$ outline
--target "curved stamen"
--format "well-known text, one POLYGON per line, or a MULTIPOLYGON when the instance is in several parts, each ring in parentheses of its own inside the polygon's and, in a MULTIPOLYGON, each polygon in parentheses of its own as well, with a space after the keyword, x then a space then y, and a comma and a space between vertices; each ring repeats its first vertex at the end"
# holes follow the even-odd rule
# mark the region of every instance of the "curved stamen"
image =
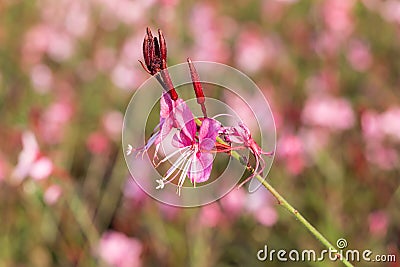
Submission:
POLYGON ((189 149, 188 147, 184 147, 182 148, 177 150, 167 156, 157 163, 155 167, 156 168, 162 163, 168 160, 172 157, 184 150, 187 149, 185 150, 189 149))
POLYGON ((192 161, 192 159, 189 159, 186 163, 179 179, 178 184, 178 195, 180 196, 182 186, 183 186, 188 170, 190 165, 192 161))
POLYGON ((189 157, 191 153, 190 152, 192 151, 187 151, 179 157, 177 161, 172 164, 172 165, 168 170, 165 177, 163 178, 164 180, 168 179, 169 175, 170 177, 174 171, 178 169, 181 165, 181 163, 185 162, 185 160, 189 157))
POLYGON ((185 165, 185 160, 189 157, 191 156, 191 151, 187 151, 183 154, 186 156, 182 157, 182 155, 170 168, 167 172, 165 177, 161 178, 163 179, 156 180, 159 185, 155 188, 158 189, 162 189, 166 184, 170 183, 178 176, 179 172, 178 170, 173 177, 168 180, 167 180, 175 171, 179 169, 183 166, 185 165))

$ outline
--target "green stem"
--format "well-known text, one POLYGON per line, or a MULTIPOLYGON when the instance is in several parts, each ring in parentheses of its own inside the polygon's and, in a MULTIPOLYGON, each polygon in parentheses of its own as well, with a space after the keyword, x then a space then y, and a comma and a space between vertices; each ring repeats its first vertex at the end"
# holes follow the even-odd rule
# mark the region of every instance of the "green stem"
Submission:
MULTIPOLYGON (((256 175, 255 178, 259 180, 266 189, 271 192, 271 193, 277 200, 279 204, 296 217, 299 222, 306 228, 310 231, 313 236, 319 241, 329 250, 336 250, 336 248, 316 229, 308 220, 304 218, 302 214, 296 209, 278 192, 276 190, 272 185, 268 183, 266 179, 259 175, 256 175)), ((339 260, 341 260, 344 265, 350 267, 354 267, 345 257, 338 255, 339 260)), ((241 155, 235 151, 231 151, 231 156, 243 164, 241 159, 241 155)), ((217 142, 224 144, 227 144, 219 137, 217 137, 217 142)), ((255 170, 250 167, 246 166, 249 170, 252 174, 255 170)), ((196 123, 201 126, 201 121, 196 118, 196 123)))

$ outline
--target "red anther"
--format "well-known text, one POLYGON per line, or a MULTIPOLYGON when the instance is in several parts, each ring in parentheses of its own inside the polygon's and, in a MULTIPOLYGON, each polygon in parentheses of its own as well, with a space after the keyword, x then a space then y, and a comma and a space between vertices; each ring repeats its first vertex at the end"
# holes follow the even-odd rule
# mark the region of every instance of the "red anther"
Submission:
MULTIPOLYGON (((167 48, 165 39, 161 30, 159 28, 158 31, 159 38, 160 50, 160 54, 162 62, 166 62, 167 54, 167 48)), ((163 69, 167 66, 162 65, 162 69, 163 69)))
POLYGON ((189 67, 192 81, 196 96, 197 100, 197 103, 201 105, 204 104, 205 100, 203 91, 202 86, 200 82, 199 76, 190 58, 187 58, 187 60, 189 67))

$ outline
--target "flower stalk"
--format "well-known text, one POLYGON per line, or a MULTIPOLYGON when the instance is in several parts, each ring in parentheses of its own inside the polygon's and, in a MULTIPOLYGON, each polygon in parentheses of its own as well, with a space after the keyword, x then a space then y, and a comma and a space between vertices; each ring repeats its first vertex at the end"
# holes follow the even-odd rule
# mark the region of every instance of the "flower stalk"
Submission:
MULTIPOLYGON (((263 186, 275 197, 279 204, 295 217, 313 236, 329 250, 337 250, 316 228, 296 209, 266 180, 259 174, 257 174, 253 177, 260 181, 263 186)), ((231 151, 230 155, 237 160, 243 165, 244 165, 249 172, 254 173, 257 171, 245 162, 240 154, 236 151, 231 151)), ((347 267, 354 267, 346 258, 339 254, 337 254, 337 258, 347 267)), ((226 143, 219 137, 216 138, 217 142, 225 145, 226 143)), ((201 120, 196 120, 197 125, 201 125, 201 120)))

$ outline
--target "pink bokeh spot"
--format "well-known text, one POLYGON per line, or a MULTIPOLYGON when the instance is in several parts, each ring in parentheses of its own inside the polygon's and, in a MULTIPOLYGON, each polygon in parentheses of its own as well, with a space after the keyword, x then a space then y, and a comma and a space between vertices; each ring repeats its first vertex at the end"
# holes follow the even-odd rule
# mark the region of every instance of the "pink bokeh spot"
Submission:
POLYGON ((368 218, 369 226, 369 230, 372 235, 378 236, 382 237, 386 235, 388 226, 388 218, 386 214, 382 211, 377 211, 371 213, 368 218))
POLYGON ((257 221, 261 224, 269 227, 275 224, 278 218, 277 213, 273 205, 273 200, 272 196, 268 191, 264 190, 258 190, 248 196, 245 203, 245 206, 248 212, 250 212, 257 221))
POLYGON ((114 231, 108 231, 102 235, 101 239, 98 246, 98 254, 102 260, 114 267, 138 267, 142 266, 141 259, 140 257, 143 247, 141 243, 138 239, 129 237, 122 233, 114 231))
POLYGON ((361 72, 365 71, 371 66, 372 62, 372 56, 369 49, 367 45, 360 41, 354 41, 350 43, 347 54, 347 58, 349 62, 353 68, 354 69, 361 72))
POLYGON ((201 208, 199 221, 200 225, 202 225, 208 227, 216 227, 222 219, 222 215, 221 210, 217 203, 212 203, 201 208))
POLYGON ((53 184, 47 188, 44 194, 44 201, 49 205, 53 205, 57 202, 60 197, 62 193, 62 189, 59 185, 55 184, 53 184))
POLYGON ((95 132, 91 134, 90 134, 87 140, 86 144, 89 151, 94 154, 102 154, 107 152, 109 148, 109 141, 108 139, 103 133, 99 132, 95 132))
POLYGON ((244 207, 245 202, 246 194, 243 188, 237 188, 239 189, 234 189, 230 192, 223 198, 221 200, 221 204, 226 214, 233 216, 236 216, 240 214, 244 207))
POLYGON ((16 182, 20 182, 28 176, 30 176, 36 180, 41 180, 46 178, 52 173, 53 169, 53 164, 50 158, 41 155, 37 141, 35 136, 32 132, 28 131, 22 134, 22 142, 23 148, 19 155, 18 162, 16 166, 13 171, 12 176, 16 182))
POLYGON ((68 101, 60 100, 62 101, 55 102, 48 107, 44 112, 40 119, 39 124, 39 131, 40 135, 46 143, 51 144, 56 144, 60 142, 63 138, 65 133, 65 127, 66 123, 70 120, 73 114, 73 109, 71 105, 68 101))
POLYGON ((52 173, 53 169, 53 164, 51 160, 49 158, 45 157, 39 157, 41 158, 37 159, 31 167, 30 174, 31 177, 36 180, 41 180, 46 178, 52 173))
POLYGON ((336 98, 329 96, 320 96, 316 95, 308 99, 303 110, 302 115, 302 119, 305 124, 324 127, 333 131, 339 131, 346 130, 352 128, 355 122, 355 116, 353 110, 349 101, 343 98, 336 98))
POLYGON ((123 123, 123 116, 121 112, 117 111, 110 111, 105 114, 102 119, 103 125, 106 132, 112 139, 116 140, 120 138, 121 131, 123 123))
POLYGON ((293 175, 297 175, 301 173, 305 167, 306 163, 305 160, 305 150, 304 145, 302 141, 298 136, 294 135, 283 135, 279 140, 277 146, 277 155, 279 159, 283 160, 289 173, 293 175))

